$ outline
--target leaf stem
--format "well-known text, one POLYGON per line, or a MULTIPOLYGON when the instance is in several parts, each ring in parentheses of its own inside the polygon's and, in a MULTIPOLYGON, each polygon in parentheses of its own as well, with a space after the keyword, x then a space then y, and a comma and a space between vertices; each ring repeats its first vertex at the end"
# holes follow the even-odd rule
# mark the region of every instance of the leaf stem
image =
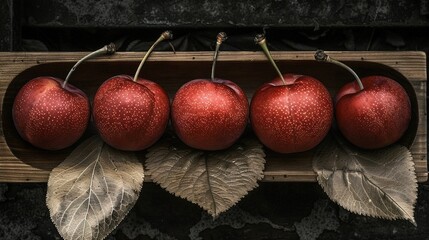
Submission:
POLYGON ((272 57, 270 52, 268 49, 266 41, 266 38, 264 34, 257 34, 254 39, 255 41, 262 49, 267 58, 268 58, 278 74, 282 81, 284 85, 286 85, 286 81, 285 81, 283 76, 277 65, 272 57))
POLYGON ((134 77, 133 81, 136 82, 138 78, 138 76, 140 72, 142 67, 156 46, 162 41, 166 39, 172 39, 173 37, 173 35, 171 31, 166 31, 161 34, 161 35, 149 49, 146 53, 139 65, 135 74, 134 77))
POLYGON ((332 58, 328 55, 322 50, 317 50, 314 56, 317 61, 320 61, 332 63, 346 69, 348 71, 353 75, 355 79, 358 84, 359 88, 361 91, 365 89, 364 88, 361 80, 355 71, 354 71, 349 67, 345 64, 339 61, 332 58))
POLYGON ((213 82, 215 78, 214 77, 216 64, 218 57, 220 46, 227 38, 227 34, 224 32, 219 32, 217 36, 216 46, 213 58, 213 60, 211 72, 211 79, 213 82))
POLYGON ((111 44, 106 45, 102 48, 90 53, 82 58, 77 62, 75 64, 71 69, 62 84, 62 88, 66 88, 65 87, 70 78, 72 74, 79 65, 86 60, 92 58, 106 54, 108 54, 110 55, 115 53, 116 49, 116 47, 114 43, 109 43, 111 44))

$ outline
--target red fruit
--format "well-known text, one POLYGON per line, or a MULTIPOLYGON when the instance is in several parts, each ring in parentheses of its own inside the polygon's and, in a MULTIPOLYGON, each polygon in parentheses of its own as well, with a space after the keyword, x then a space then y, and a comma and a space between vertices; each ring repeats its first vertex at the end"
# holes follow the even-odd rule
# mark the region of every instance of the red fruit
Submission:
POLYGON ((172 123, 175 131, 179 138, 186 144, 197 149, 208 150, 220 150, 230 147, 242 134, 247 124, 248 118, 248 102, 245 93, 234 83, 228 80, 214 79, 214 81, 203 79, 196 79, 185 84, 177 92, 172 104, 172 123))
POLYGON ((263 85, 257 90, 252 99, 250 107, 250 119, 253 130, 262 143, 269 148, 280 153, 292 153, 305 151, 311 149, 321 142, 328 132, 331 126, 333 118, 333 106, 331 97, 324 85, 314 78, 307 76, 288 74, 283 75, 286 85, 283 82, 279 77, 263 85))
POLYGON ((13 104, 12 115, 16 128, 22 138, 37 147, 49 150, 56 150, 65 148, 71 145, 79 139, 87 128, 90 112, 90 106, 88 98, 82 91, 67 83, 63 89, 62 86, 63 80, 51 77, 38 77, 28 82, 21 88, 16 97, 13 104))
POLYGON ((94 99, 93 112, 94 122, 102 139, 108 144, 118 149, 133 151, 143 150, 153 144, 161 137, 165 130, 168 122, 169 114, 169 99, 165 91, 156 83, 140 78, 134 83, 132 76, 120 75, 111 78, 104 82, 98 89, 94 99))
POLYGON ((356 81, 348 83, 339 90, 336 99, 336 117, 339 128, 342 133, 351 143, 362 148, 369 149, 374 149, 387 146, 399 140, 403 135, 407 129, 411 119, 411 110, 410 101, 406 92, 400 84, 389 78, 381 76, 371 76, 361 79, 364 89, 360 90, 356 81))

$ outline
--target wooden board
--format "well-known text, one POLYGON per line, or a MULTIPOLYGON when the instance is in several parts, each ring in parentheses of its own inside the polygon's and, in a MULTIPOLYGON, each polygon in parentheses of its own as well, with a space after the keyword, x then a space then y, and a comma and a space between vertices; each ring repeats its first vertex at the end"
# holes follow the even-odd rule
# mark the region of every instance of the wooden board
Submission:
MULTIPOLYGON (((2 116, 0 123, 0 182, 46 182, 51 169, 61 162, 73 148, 52 152, 36 149, 21 139, 14 128, 11 116, 11 109, 14 97, 21 86, 26 82, 35 77, 46 75, 64 78, 73 64, 87 53, 66 53, 62 52, 36 53, 8 53, 0 53, 0 101, 2 116)), ((410 147, 414 158, 418 182, 426 181, 428 176, 427 163, 426 84, 427 80, 426 65, 426 55, 422 52, 328 52, 332 57, 346 62, 361 76, 380 74, 388 76, 403 84, 410 96, 413 109, 413 120, 410 128, 401 142, 410 147)), ((171 98, 183 83, 196 78, 209 78, 213 52, 179 52, 175 54, 168 52, 154 52, 143 69, 142 76, 157 82, 165 88, 171 98)), ((234 81, 243 88, 249 99, 259 85, 273 78, 277 75, 261 52, 221 52, 217 66, 217 76, 234 81)), ((134 52, 126 52, 100 58, 83 63, 70 80, 72 84, 82 89, 92 98, 98 86, 105 80, 114 75, 123 74, 133 75, 144 53, 134 52)), ((282 71, 310 75, 322 81, 332 93, 345 83, 353 79, 346 71, 331 64, 313 62, 313 52, 272 52, 282 71)), ((268 152, 264 181, 274 181, 279 182, 288 181, 309 182, 317 180, 311 165, 312 151, 303 153, 290 155, 275 154, 268 152)), ((93 133, 94 129, 89 129, 83 138, 87 137, 93 133)), ((150 182, 150 176, 146 176, 146 180, 150 182)))

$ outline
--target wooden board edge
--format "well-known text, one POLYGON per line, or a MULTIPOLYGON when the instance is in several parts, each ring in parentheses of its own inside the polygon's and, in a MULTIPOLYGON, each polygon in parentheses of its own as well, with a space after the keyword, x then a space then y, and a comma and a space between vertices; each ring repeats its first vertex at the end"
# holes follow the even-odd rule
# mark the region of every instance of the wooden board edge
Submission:
MULTIPOLYGON (((421 51, 326 51, 331 55, 339 60, 346 61, 363 61, 374 62, 388 66, 400 72, 405 75, 397 65, 403 61, 412 61, 419 65, 419 71, 418 75, 411 75, 405 76, 411 81, 427 81, 426 66, 426 54, 421 51), (380 57, 385 55, 389 57, 385 59, 380 57), (400 60, 393 60, 396 58, 400 60)), ((0 67, 13 64, 22 64, 30 66, 52 62, 75 62, 89 52, 0 52, 0 67)), ((148 61, 212 61, 213 52, 209 51, 185 51, 183 52, 153 52, 148 61)), ((224 51, 219 56, 218 61, 267 61, 265 55, 260 51, 224 51), (241 55, 241 59, 236 57, 241 55)), ((271 51, 275 60, 310 60, 314 61, 314 51, 271 51)), ((120 52, 109 56, 102 56, 95 59, 87 60, 96 62, 103 61, 140 61, 145 52, 120 52)))

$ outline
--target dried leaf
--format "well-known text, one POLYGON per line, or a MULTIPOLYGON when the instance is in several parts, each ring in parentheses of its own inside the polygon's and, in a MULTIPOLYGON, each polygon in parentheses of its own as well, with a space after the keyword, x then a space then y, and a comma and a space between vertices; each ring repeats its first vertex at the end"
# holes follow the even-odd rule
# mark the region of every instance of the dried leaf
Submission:
POLYGON ((64 239, 104 239, 123 220, 138 198, 143 183, 144 175, 143 167, 133 152, 124 152, 111 148, 98 137, 92 137, 81 144, 57 167, 51 172, 48 183, 47 202, 51 217, 59 232, 64 239))
POLYGON ((147 155, 146 166, 152 179, 162 187, 171 193, 186 199, 198 205, 210 213, 214 217, 227 210, 235 204, 251 190, 257 187, 257 180, 262 179, 265 160, 265 155, 261 145, 254 140, 244 139, 227 150, 210 152, 193 149, 187 146, 175 139, 168 139, 150 148, 147 155))
POLYGON ((352 212, 363 215, 388 219, 406 219, 415 225, 414 215, 414 207, 417 197, 417 183, 414 165, 410 151, 405 147, 396 144, 382 149, 372 151, 359 149, 349 144, 338 136, 334 137, 329 137, 321 147, 320 151, 315 156, 313 162, 313 168, 317 175, 317 180, 329 197, 335 202, 346 209, 352 212))

